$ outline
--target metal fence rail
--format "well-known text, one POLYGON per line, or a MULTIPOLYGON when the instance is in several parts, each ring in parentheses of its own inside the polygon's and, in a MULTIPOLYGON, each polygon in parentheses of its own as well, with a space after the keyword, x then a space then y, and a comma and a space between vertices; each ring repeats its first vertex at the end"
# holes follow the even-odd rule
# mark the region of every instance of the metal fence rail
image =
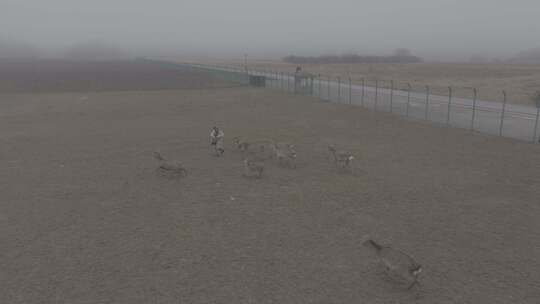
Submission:
POLYGON ((482 100, 478 99, 478 90, 469 87, 471 98, 461 98, 455 97, 455 89, 449 86, 447 95, 437 95, 432 93, 429 86, 421 87, 415 87, 410 84, 397 83, 391 80, 376 79, 372 80, 362 79, 361 84, 353 84, 349 78, 333 78, 323 75, 315 75, 309 91, 297 91, 294 74, 267 70, 259 70, 225 66, 193 64, 187 64, 193 68, 203 69, 227 80, 247 84, 251 75, 265 76, 267 88, 294 94, 302 94, 311 95, 325 101, 350 104, 364 107, 371 110, 388 112, 414 119, 429 121, 441 125, 466 129, 482 133, 507 137, 538 143, 540 134, 540 107, 535 107, 511 104, 507 102, 507 92, 501 91, 502 101, 498 102, 482 100))

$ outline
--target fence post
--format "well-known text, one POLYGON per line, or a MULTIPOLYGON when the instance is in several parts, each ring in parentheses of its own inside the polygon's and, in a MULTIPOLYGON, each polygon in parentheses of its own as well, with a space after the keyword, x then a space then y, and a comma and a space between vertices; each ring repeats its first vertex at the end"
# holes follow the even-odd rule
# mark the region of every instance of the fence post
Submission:
POLYGON ((363 76, 362 81, 362 88, 361 99, 361 103, 362 107, 364 107, 364 103, 365 89, 365 79, 363 76))
POLYGON ((427 84, 426 86, 426 98, 425 115, 425 120, 428 120, 429 116, 429 102, 430 92, 430 88, 427 84))
POLYGON ((411 91, 412 87, 410 83, 407 83, 407 88, 408 86, 407 93, 407 98, 406 113, 406 117, 410 116, 409 115, 410 99, 411 91))
POLYGON ((474 126, 476 113, 476 109, 477 93, 477 89, 475 88, 473 88, 473 109, 471 123, 471 131, 475 130, 474 129, 474 126))
POLYGON ((287 87, 286 90, 287 88, 287 93, 290 93, 291 88, 290 79, 290 73, 288 72, 284 73, 286 74, 287 87))
POLYGON ((502 136, 503 132, 504 120, 506 107, 507 99, 507 94, 505 90, 502 91, 503 97, 503 102, 501 116, 499 130, 499 136, 502 136))
POLYGON ((378 99, 378 79, 375 79, 375 95, 374 110, 377 111, 378 99))
POLYGON ((321 74, 318 74, 318 78, 317 76, 318 82, 318 94, 320 100, 321 98, 321 74))
POLYGON ((329 97, 331 97, 330 92, 331 88, 330 90, 330 84, 331 78, 332 77, 328 76, 327 91, 328 89, 328 101, 331 102, 331 98, 329 97))
POLYGON ((288 72, 286 73, 287 77, 287 92, 290 93, 290 73, 288 72))
POLYGON ((352 86, 351 77, 348 78, 349 82, 349 104, 352 104, 352 86))
MULTIPOLYGON (((539 125, 540 115, 540 91, 537 91, 535 97, 536 104, 537 110, 535 123, 533 139, 533 143, 535 143, 537 141, 538 123, 539 125)), ((538 141, 539 143, 540 141, 540 140, 538 141)))
POLYGON ((539 124, 540 116, 540 107, 537 107, 537 111, 536 116, 533 139, 533 143, 535 143, 537 138, 538 124, 539 124))
POLYGON ((390 81, 391 85, 390 100, 390 113, 394 112, 393 111, 393 101, 394 81, 392 80, 390 81))
POLYGON ((450 124, 451 105, 452 99, 452 87, 450 86, 448 87, 449 91, 449 97, 447 113, 447 120, 446 125, 449 126, 450 124))
POLYGON ((337 79, 338 83, 338 103, 341 103, 341 79, 338 75, 337 79))
POLYGON ((297 94, 297 83, 296 74, 293 74, 293 94, 297 95, 295 94, 297 94))

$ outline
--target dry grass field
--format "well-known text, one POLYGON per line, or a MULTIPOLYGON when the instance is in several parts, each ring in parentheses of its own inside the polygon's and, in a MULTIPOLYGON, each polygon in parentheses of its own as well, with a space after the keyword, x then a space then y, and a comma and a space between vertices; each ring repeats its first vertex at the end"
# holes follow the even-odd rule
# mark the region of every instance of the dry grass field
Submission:
POLYGON ((90 62, 63 60, 16 60, 0 59, 0 93, 24 93, 29 92, 36 93, 82 91, 112 91, 135 90, 184 89, 190 89, 231 86, 231 84, 209 76, 203 73, 179 67, 168 67, 163 64, 144 60, 123 60, 96 62, 90 62))
MULTIPOLYGON (((335 77, 339 76, 344 79, 351 77, 353 83, 360 84, 363 77, 368 80, 369 85, 374 86, 374 79, 380 79, 385 81, 380 84, 386 87, 390 86, 390 80, 394 80, 396 87, 405 89, 408 82, 412 85, 414 90, 421 91, 428 84, 434 94, 448 95, 448 86, 454 87, 454 95, 458 97, 471 98, 473 94, 472 89, 477 87, 480 99, 491 101, 503 101, 502 90, 506 90, 508 95, 508 102, 526 105, 534 105, 533 99, 536 91, 540 90, 540 65, 494 64, 440 63, 420 63, 418 64, 309 64, 301 65, 304 71, 320 75, 335 77)), ((271 69, 277 71, 293 73, 297 65, 275 60, 248 60, 248 66, 255 69, 271 69)), ((227 64, 239 66, 245 65, 242 61, 228 60, 206 60, 202 62, 218 64, 227 64)))
POLYGON ((537 303, 540 296, 540 146, 412 122, 350 106, 319 102, 314 99, 249 88, 224 88, 193 90, 0 94, 0 303, 458 303, 537 303), (269 159, 262 179, 242 178, 242 155, 232 145, 234 135, 294 142, 299 156, 297 169, 280 168, 269 159), (370 253, 361 244, 367 235, 412 255, 424 268, 419 296, 386 278, 370 253), (177 181, 156 175, 157 162, 151 156, 156 149, 166 157, 183 162, 189 175, 177 181), (349 150, 357 156, 354 175, 338 171, 328 159, 328 143, 349 150), (212 156, 207 134, 215 123, 225 130, 225 155, 220 158, 212 156))

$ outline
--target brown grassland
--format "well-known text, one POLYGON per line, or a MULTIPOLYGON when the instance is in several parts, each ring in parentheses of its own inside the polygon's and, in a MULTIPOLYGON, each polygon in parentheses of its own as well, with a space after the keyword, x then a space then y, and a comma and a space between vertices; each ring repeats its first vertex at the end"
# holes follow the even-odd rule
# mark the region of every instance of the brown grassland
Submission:
MULTIPOLYGON (((0 303, 427 303, 537 303, 540 296, 540 145, 475 134, 459 129, 439 128, 352 106, 323 103, 316 99, 251 88, 221 88, 139 91, 135 84, 132 91, 96 91, 0 94, 0 303), (242 155, 233 148, 232 137, 265 138, 294 143, 298 154, 297 169, 282 168, 267 159, 262 179, 242 178, 242 155), (412 255, 424 268, 419 296, 385 277, 372 255, 361 244, 367 235, 412 255), (188 177, 170 180, 156 174, 157 163, 151 155, 159 149, 164 157, 181 161, 188 170, 188 177), (354 174, 340 172, 328 158, 328 143, 350 151, 356 156, 354 174), (225 156, 214 158, 207 136, 214 123, 225 129, 225 156)), ((212 88, 217 80, 207 79, 212 88)))
MULTIPOLYGON (((357 64, 300 64, 305 72, 323 75, 325 80, 328 75, 334 79, 339 76, 343 79, 350 77, 353 83, 360 84, 363 77, 369 85, 374 86, 374 79, 382 80, 381 86, 390 87, 390 80, 394 80, 396 88, 405 89, 409 82, 416 91, 424 90, 425 86, 429 85, 432 93, 440 95, 448 95, 448 86, 454 87, 454 96, 465 98, 471 98, 473 94, 472 88, 478 88, 479 99, 491 101, 503 101, 502 90, 506 90, 508 95, 508 102, 525 105, 534 105, 534 95, 540 88, 540 65, 497 64, 493 63, 480 64, 460 63, 428 63, 406 64, 357 64)), ((288 63, 278 60, 248 60, 248 67, 255 69, 270 69, 276 71, 294 73, 297 65, 288 63)), ((203 59, 194 61, 218 64, 226 64, 244 67, 243 60, 217 60, 203 59)))

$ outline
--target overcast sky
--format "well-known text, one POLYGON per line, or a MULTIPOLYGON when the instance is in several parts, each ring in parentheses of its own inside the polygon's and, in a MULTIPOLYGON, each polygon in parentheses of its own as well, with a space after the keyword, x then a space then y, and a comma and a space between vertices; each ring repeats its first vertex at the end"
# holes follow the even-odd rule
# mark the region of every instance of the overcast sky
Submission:
POLYGON ((414 53, 429 59, 466 58, 476 54, 485 54, 490 57, 506 57, 523 50, 540 46, 540 0, 327 0, 269 0, 265 1, 247 0, 52 0, 0 0, 0 38, 24 41, 42 48, 59 48, 90 40, 108 41, 125 48, 138 49, 160 48, 191 54, 199 52, 213 56, 249 53, 252 57, 281 56, 289 54, 304 55, 336 54, 350 52, 365 54, 390 53, 394 48, 405 47, 411 49, 414 53))

